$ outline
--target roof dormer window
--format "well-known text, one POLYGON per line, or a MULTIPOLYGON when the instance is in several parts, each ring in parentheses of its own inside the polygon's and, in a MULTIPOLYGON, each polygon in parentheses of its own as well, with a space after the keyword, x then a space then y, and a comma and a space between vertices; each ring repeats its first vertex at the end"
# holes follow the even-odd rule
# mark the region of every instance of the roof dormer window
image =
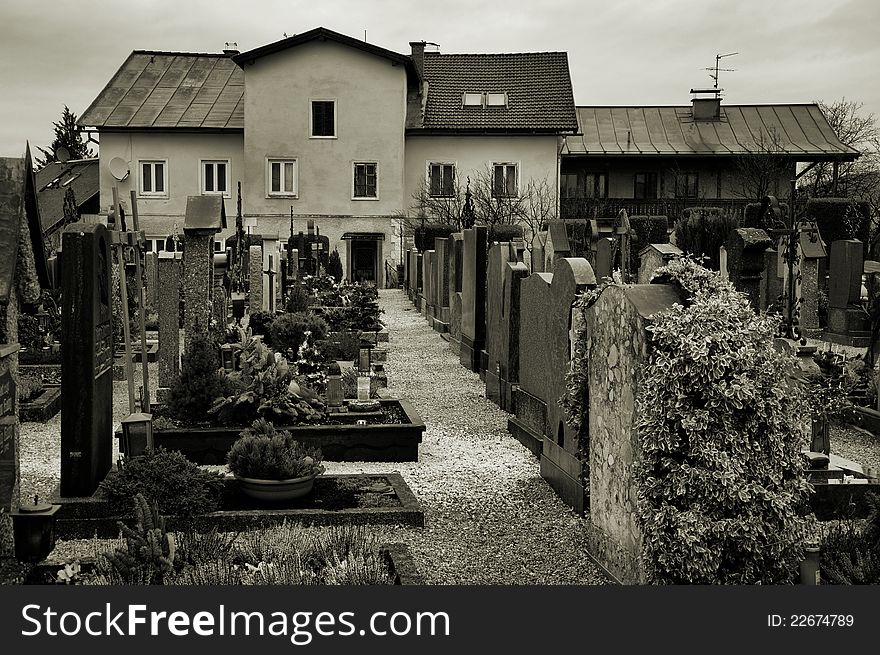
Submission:
POLYGON ((467 92, 463 94, 462 102, 463 106, 468 107, 483 107, 483 94, 474 92, 467 92))
POLYGON ((507 97, 506 93, 502 92, 487 92, 486 95, 486 106, 491 107, 507 107, 507 97))

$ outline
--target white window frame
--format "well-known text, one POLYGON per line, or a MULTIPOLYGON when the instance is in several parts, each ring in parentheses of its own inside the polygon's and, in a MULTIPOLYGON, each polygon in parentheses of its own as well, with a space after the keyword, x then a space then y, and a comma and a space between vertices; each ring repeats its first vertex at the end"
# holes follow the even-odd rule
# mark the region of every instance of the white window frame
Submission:
POLYGON ((221 237, 215 236, 213 243, 214 253, 217 254, 226 253, 226 237, 221 237))
POLYGON ((309 123, 309 139, 338 139, 338 103, 336 98, 310 98, 308 107, 309 123), (313 102, 333 102, 333 135, 315 135, 313 120, 314 116, 313 111, 313 102))
POLYGON ((138 197, 147 198, 169 198, 168 187, 168 159, 144 159, 137 161, 137 171, 138 197), (151 165, 151 171, 153 186, 155 188, 155 164, 162 164, 163 176, 163 192, 149 191, 144 191, 143 186, 143 164, 151 165))
POLYGON ((516 194, 506 194, 500 197, 515 198, 519 198, 521 195, 521 164, 517 161, 493 161, 491 164, 492 175, 491 188, 493 198, 496 197, 495 192, 495 187, 494 183, 495 177, 495 168, 498 166, 515 166, 516 179, 515 181, 516 187, 516 194))
POLYGON ((462 107, 479 107, 481 108, 485 106, 485 93, 479 92, 465 91, 467 92, 462 93, 462 107), (467 102, 469 98, 475 99, 478 97, 480 102, 467 102))
POLYGON ((379 167, 377 161, 364 160, 352 161, 351 172, 351 199, 354 201, 375 201, 379 200, 379 167), (356 167, 359 165, 375 165, 376 189, 376 196, 355 196, 355 185, 356 167))
POLYGON ((231 197, 231 191, 230 191, 232 175, 230 159, 222 159, 207 158, 199 160, 199 169, 200 191, 201 195, 221 195, 225 198, 231 197), (215 188, 217 179, 216 172, 216 164, 225 164, 226 170, 226 191, 206 191, 205 164, 214 164, 214 176, 215 188))
POLYGON ((485 97, 485 103, 486 107, 508 107, 508 96, 506 92, 496 92, 486 92, 485 97), (499 104, 490 102, 490 96, 501 96, 502 102, 499 104))
MULTIPOLYGON (((458 167, 457 162, 453 161, 437 160, 428 160, 426 163, 426 184, 429 197, 436 198, 450 198, 455 196, 455 182, 458 172, 458 167), (432 166, 453 166, 453 191, 451 195, 435 195, 431 193, 431 170, 432 166)), ((441 190, 442 188, 442 181, 441 183, 441 190)))
POLYGON ((266 198, 297 198, 299 189, 298 184, 299 171, 298 158, 294 157, 266 157, 266 198), (285 182, 284 171, 284 164, 293 163, 293 177, 292 192, 283 191, 285 182), (281 190, 277 191, 272 191, 272 165, 277 163, 281 165, 281 173, 280 178, 281 186, 281 190))

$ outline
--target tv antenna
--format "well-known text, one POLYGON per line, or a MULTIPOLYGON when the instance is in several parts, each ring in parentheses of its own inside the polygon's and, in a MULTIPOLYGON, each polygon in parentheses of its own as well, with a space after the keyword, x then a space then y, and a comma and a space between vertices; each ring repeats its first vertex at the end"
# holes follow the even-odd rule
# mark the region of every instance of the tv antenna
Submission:
POLYGON ((718 89, 719 72, 733 72, 737 69, 723 69, 719 68, 720 62, 722 58, 738 55, 738 52, 723 54, 716 54, 715 58, 716 62, 714 68, 706 68, 703 70, 709 71, 710 76, 714 82, 714 87, 717 91, 718 89))

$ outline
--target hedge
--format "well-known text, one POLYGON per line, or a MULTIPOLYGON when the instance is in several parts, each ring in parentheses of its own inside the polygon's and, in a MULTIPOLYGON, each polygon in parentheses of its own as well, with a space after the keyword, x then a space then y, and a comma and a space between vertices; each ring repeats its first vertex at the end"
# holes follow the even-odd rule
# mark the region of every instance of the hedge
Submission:
POLYGON ((844 198, 811 198, 807 202, 805 210, 805 219, 816 223, 823 241, 829 246, 836 240, 851 239, 858 239, 867 245, 869 237, 870 219, 870 205, 866 202, 858 202, 844 198))
POLYGON ((630 252, 630 265, 631 273, 637 272, 639 265, 639 252, 648 245, 654 243, 669 243, 668 224, 668 218, 664 216, 629 216, 631 229, 630 252))
POLYGON ((434 224, 426 223, 425 225, 414 228, 414 240, 415 246, 419 252, 434 249, 435 238, 447 238, 452 234, 460 230, 454 225, 440 224, 434 224))

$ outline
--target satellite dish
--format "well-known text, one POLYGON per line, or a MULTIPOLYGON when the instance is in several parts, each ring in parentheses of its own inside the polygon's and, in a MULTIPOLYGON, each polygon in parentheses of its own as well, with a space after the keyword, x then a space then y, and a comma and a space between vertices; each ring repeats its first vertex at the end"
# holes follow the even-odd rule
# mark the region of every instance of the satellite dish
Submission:
POLYGON ((120 157, 113 157, 108 164, 111 175, 118 181, 124 180, 129 174, 129 167, 127 161, 120 157))
POLYGON ((67 148, 60 146, 54 150, 55 159, 59 162, 64 163, 70 160, 71 156, 67 148))

